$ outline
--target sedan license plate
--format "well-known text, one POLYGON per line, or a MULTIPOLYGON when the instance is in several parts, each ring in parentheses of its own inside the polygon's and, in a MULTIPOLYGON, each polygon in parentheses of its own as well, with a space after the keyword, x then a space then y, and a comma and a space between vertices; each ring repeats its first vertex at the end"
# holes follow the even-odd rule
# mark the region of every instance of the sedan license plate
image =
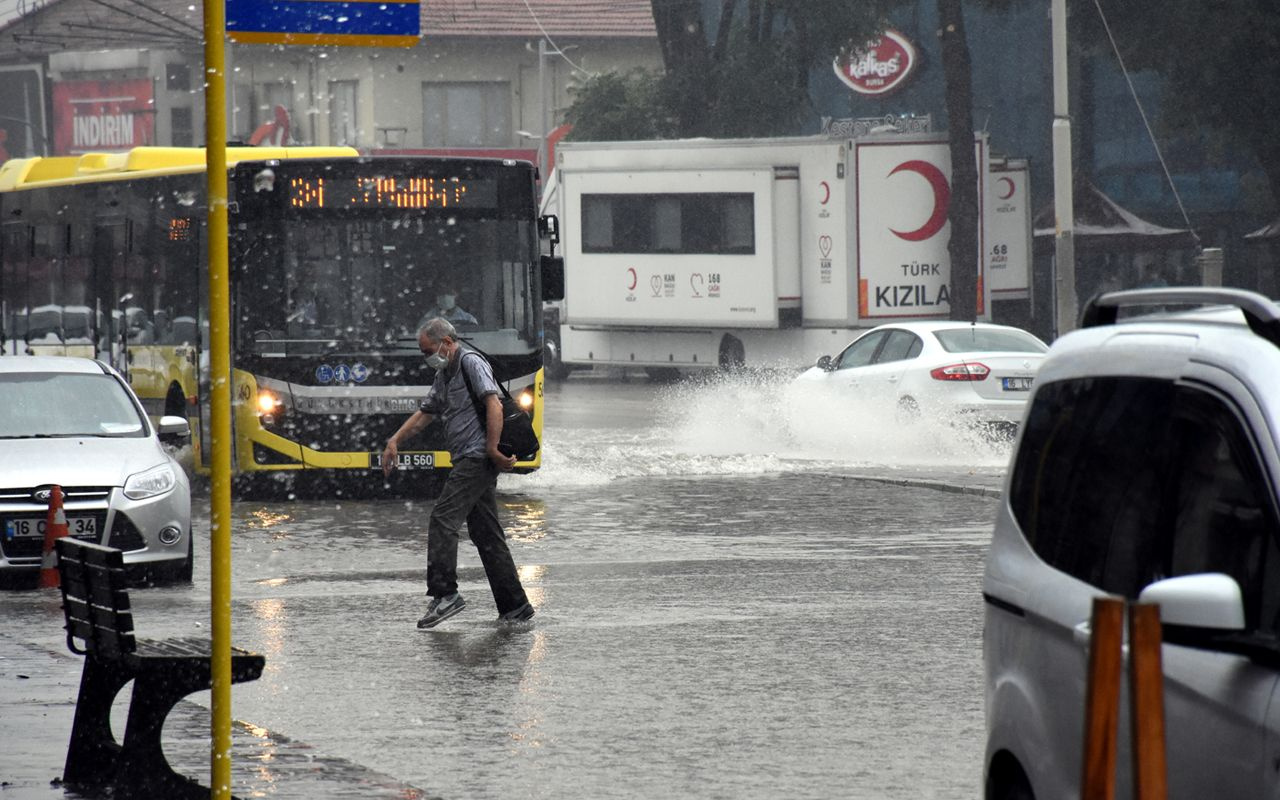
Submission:
MULTIPOLYGON (((46 517, 41 517, 6 519, 4 532, 6 539, 25 538, 44 538, 46 527, 46 517)), ((91 516, 68 516, 67 520, 68 530, 73 537, 80 538, 90 538, 96 541, 98 532, 96 518, 91 516)))
MULTIPOLYGON (((434 454, 429 452, 401 452, 397 458, 396 469, 429 469, 434 467, 434 454)), ((374 452, 369 455, 370 469, 382 469, 382 453, 374 452)))
POLYGON ((1005 377, 1002 384, 1005 391, 1027 391, 1031 389, 1033 378, 1027 377, 1005 377))

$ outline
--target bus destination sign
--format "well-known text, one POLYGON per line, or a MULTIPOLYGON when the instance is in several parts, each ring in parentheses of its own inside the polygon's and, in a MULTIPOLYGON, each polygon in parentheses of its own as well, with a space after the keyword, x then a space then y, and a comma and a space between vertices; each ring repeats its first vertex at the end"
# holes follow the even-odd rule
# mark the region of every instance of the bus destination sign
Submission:
POLYGON ((495 180, 464 178, 453 176, 403 177, 357 175, 357 176, 292 177, 289 183, 289 204, 294 209, 347 209, 370 208, 422 209, 489 209, 497 207, 497 188, 495 180))

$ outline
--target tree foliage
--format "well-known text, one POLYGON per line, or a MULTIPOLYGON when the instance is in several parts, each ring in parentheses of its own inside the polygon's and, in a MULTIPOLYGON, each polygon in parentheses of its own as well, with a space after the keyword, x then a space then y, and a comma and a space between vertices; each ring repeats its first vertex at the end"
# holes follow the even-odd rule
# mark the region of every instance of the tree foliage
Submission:
MULTIPOLYGON (((1280 203, 1280 140, 1269 124, 1280 117, 1280 19, 1275 0, 1235 0, 1229 3, 1208 3, 1201 0, 1170 0, 1157 4, 1100 0, 1101 9, 1114 34, 1121 57, 1130 70, 1151 69, 1165 78, 1165 94, 1159 125, 1167 133, 1190 135, 1200 139, 1220 137, 1227 148, 1242 148, 1255 156, 1266 175, 1274 202, 1280 203)), ((1077 29, 1084 41, 1110 52, 1111 48, 1096 7, 1091 3, 1074 8, 1077 29)))
POLYGON ((851 45, 872 37, 883 27, 881 11, 892 0, 714 0, 651 0, 664 67, 661 73, 611 73, 590 78, 577 89, 569 120, 575 123, 573 138, 641 139, 665 136, 752 137, 798 134, 809 104, 809 76, 814 67, 826 64, 851 45), (593 117, 605 113, 598 126, 593 117))

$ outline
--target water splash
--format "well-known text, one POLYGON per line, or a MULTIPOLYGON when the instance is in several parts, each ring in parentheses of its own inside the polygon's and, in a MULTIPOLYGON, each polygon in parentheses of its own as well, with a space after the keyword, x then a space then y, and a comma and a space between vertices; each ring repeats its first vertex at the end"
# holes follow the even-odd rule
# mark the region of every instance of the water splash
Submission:
POLYGON ((793 384, 794 372, 749 372, 693 378, 669 385, 642 384, 568 385, 549 401, 542 469, 531 475, 503 479, 505 489, 601 485, 622 478, 751 475, 801 471, 902 470, 999 471, 1006 465, 1011 445, 950 419, 924 416, 914 420, 900 419, 893 408, 865 402, 845 392, 793 384), (600 410, 601 405, 626 406, 610 417, 600 410))

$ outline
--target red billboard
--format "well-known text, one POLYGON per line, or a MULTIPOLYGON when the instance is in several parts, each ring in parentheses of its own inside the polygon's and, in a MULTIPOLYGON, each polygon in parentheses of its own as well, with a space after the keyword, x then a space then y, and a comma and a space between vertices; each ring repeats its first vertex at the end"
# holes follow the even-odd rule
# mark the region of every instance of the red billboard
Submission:
POLYGON ((91 151, 126 150, 133 147, 155 144, 154 93, 151 79, 111 81, 62 81, 53 83, 54 151, 55 155, 75 155, 91 151))
POLYGON ((836 58, 833 66, 836 73, 844 83, 856 92, 866 95, 886 95, 899 88, 914 71, 918 60, 916 48, 906 37, 896 31, 889 29, 879 38, 836 58))

